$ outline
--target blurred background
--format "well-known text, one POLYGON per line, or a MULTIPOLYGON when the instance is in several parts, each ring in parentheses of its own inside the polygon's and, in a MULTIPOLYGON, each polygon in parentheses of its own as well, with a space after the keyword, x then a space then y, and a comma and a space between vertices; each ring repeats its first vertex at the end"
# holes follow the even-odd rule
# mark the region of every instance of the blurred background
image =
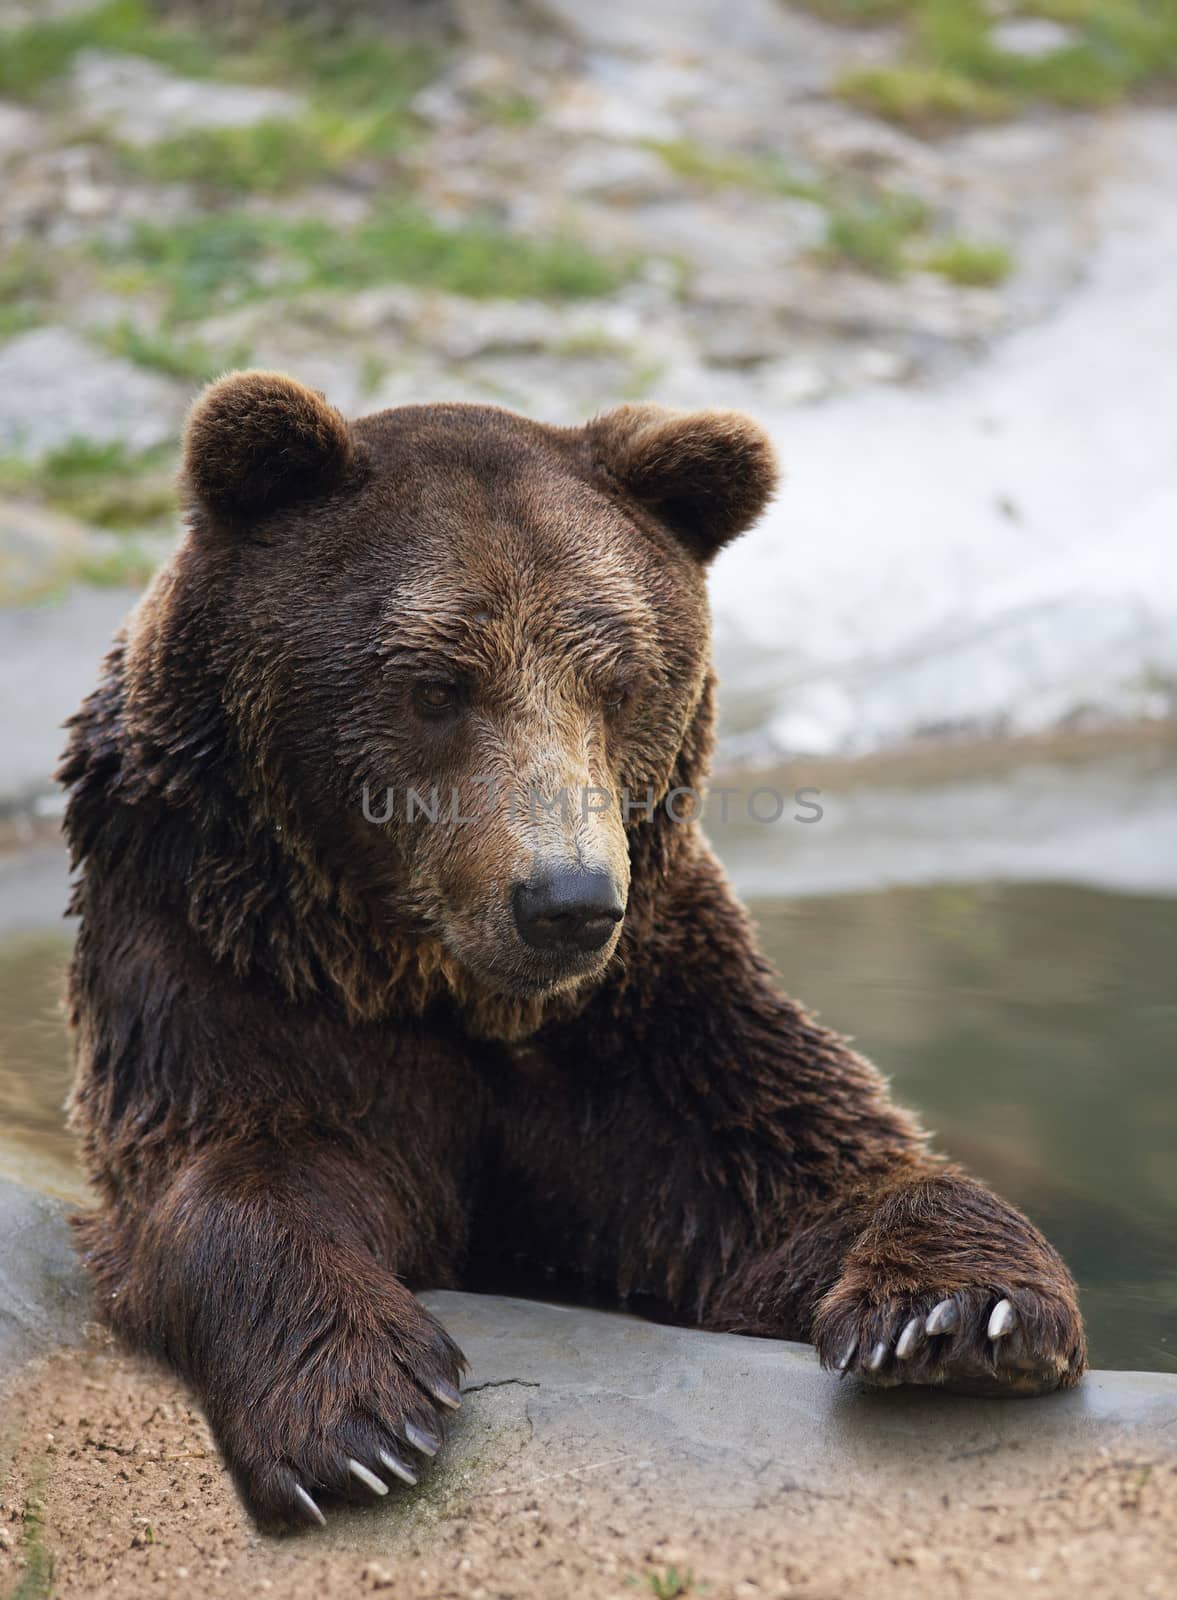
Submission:
POLYGON ((954 1152, 1028 1208, 1060 1244, 1080 1279, 1099 1364, 1177 1369, 1177 458, 1177 0, 390 0, 207 2, 0 0, 0 1063, 0 1167, 67 1195, 79 1189, 60 1115, 69 1059, 55 1007, 71 932, 60 920, 67 875, 51 778, 65 717, 91 687, 111 634, 177 533, 172 486, 181 418, 198 386, 230 365, 286 368, 351 413, 440 398, 490 401, 563 423, 629 399, 748 409, 773 431, 789 480, 764 524, 718 561, 712 587, 723 690, 721 766, 748 787, 820 788, 821 822, 753 823, 739 804, 712 834, 790 987, 874 1056, 954 1152))

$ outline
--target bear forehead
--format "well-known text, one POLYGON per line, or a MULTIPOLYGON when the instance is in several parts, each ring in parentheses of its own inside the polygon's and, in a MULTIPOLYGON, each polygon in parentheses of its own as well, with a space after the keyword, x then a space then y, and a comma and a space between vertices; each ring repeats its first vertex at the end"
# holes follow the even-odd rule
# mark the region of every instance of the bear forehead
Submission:
POLYGON ((352 428, 363 445, 370 476, 366 502, 377 507, 388 521, 435 556, 454 549, 463 559, 514 570, 527 563, 563 561, 574 567, 595 562, 603 579, 633 567, 654 552, 631 518, 599 487, 589 481, 584 439, 492 408, 443 405, 401 408, 359 420, 352 428))
POLYGON ((371 476, 354 509, 355 522, 363 524, 368 573, 387 583, 387 614, 403 633, 414 628, 461 643, 480 630, 503 628, 568 637, 596 630, 637 647, 652 636, 669 612, 695 624, 703 586, 693 564, 638 525, 631 514, 583 477, 556 432, 481 408, 428 407, 417 416, 389 413, 357 423, 357 434, 367 444, 371 476))

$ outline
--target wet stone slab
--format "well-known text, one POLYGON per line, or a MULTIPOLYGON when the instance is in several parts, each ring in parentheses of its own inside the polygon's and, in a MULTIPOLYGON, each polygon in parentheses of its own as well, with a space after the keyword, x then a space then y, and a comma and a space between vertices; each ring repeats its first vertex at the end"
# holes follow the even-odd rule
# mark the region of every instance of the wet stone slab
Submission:
POLYGON ((83 1341, 84 1323, 94 1315, 71 1240, 64 1203, 16 1183, 0 1178, 0 1382, 23 1361, 83 1341))
MULTIPOLYGON (((870 1499, 879 1504, 937 1497, 949 1481, 954 1493, 979 1490, 996 1474, 1005 1493, 1035 1495, 1076 1461, 1113 1450, 1161 1460, 1177 1451, 1177 1376, 1093 1371, 1076 1392, 1035 1401, 999 1401, 902 1391, 871 1393, 822 1372, 809 1346, 665 1327, 624 1315, 490 1296, 437 1292, 422 1296, 462 1346, 470 1362, 465 1402, 457 1416, 448 1449, 429 1476, 436 1512, 486 1479, 487 1494, 522 1495, 570 1475, 606 1472, 630 1495, 665 1508, 704 1505, 708 1520, 749 1511, 788 1494, 870 1499)), ((0 1180, 0 1377, 12 1377, 21 1361, 82 1340, 91 1311, 71 1246, 63 1203, 0 1180)), ((380 1546, 411 1525, 403 1503, 391 1503, 373 1518, 334 1517, 326 1536, 341 1548, 380 1546)), ((414 1497, 413 1526, 423 1508, 414 1497)))

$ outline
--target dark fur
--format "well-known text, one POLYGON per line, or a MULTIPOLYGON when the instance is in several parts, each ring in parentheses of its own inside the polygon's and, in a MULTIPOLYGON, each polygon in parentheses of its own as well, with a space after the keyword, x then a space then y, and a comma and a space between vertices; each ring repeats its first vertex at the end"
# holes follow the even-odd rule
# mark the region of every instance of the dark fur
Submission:
POLYGON ((280 373, 252 372, 246 382, 233 373, 212 386, 192 410, 187 429, 183 479, 193 499, 233 521, 293 504, 335 486, 353 464, 353 441, 345 419, 313 391, 280 373))
POLYGON ((505 932, 503 885, 520 871, 516 833, 371 826, 357 816, 362 781, 451 782, 487 759, 522 777, 560 778, 554 748, 596 779, 637 789, 703 785, 713 719, 702 561, 758 514, 776 481, 767 440, 746 418, 625 408, 581 429, 553 429, 484 407, 409 407, 348 425, 308 390, 269 374, 223 379, 194 410, 186 450, 190 535, 133 616, 73 726, 63 769, 81 925, 69 991, 79 1070, 72 1112, 102 1205, 77 1226, 103 1313, 132 1344, 169 1360, 196 1387, 247 1504, 265 1525, 298 1520, 292 1489, 363 1498, 344 1461, 404 1447, 405 1420, 439 1432, 438 1382, 457 1382, 463 1358, 406 1287, 533 1283, 614 1300, 636 1295, 697 1326, 813 1340, 829 1365, 857 1338, 859 1352, 954 1291, 966 1313, 960 1331, 869 1378, 1030 1393, 1076 1382, 1085 1358, 1073 1287, 1060 1258, 1022 1215, 934 1155, 871 1066, 782 994, 698 828, 641 811, 593 838, 629 887, 624 928, 599 969, 541 984, 505 932), (480 689, 454 730, 425 726, 410 710, 414 685, 438 660, 480 689), (999 1295, 1017 1307, 1020 1330, 997 1350, 983 1332, 999 1295))

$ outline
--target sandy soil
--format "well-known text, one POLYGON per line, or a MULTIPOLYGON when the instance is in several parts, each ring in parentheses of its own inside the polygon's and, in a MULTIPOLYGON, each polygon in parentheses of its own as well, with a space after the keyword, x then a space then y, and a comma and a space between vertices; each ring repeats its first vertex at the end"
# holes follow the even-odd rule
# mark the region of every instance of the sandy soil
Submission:
POLYGON ((568 1468, 537 1453, 525 1436, 508 1443, 499 1462, 470 1455, 457 1472, 438 1463, 419 1489, 378 1513, 336 1513, 327 1532, 282 1540, 258 1537, 243 1515, 202 1419, 177 1382, 116 1352, 98 1333, 87 1350, 55 1357, 28 1372, 6 1406, 0 1498, 0 1594, 94 1600, 138 1595, 333 1597, 379 1592, 407 1600, 563 1600, 567 1597, 699 1594, 718 1600, 755 1600, 759 1596, 846 1597, 995 1596, 1013 1589, 1036 1596, 1163 1597, 1177 1588, 1177 1460, 1105 1454, 1076 1462, 1051 1491, 1027 1498, 953 1491, 884 1507, 801 1489, 732 1520, 714 1501, 667 1508, 608 1461, 568 1468))

